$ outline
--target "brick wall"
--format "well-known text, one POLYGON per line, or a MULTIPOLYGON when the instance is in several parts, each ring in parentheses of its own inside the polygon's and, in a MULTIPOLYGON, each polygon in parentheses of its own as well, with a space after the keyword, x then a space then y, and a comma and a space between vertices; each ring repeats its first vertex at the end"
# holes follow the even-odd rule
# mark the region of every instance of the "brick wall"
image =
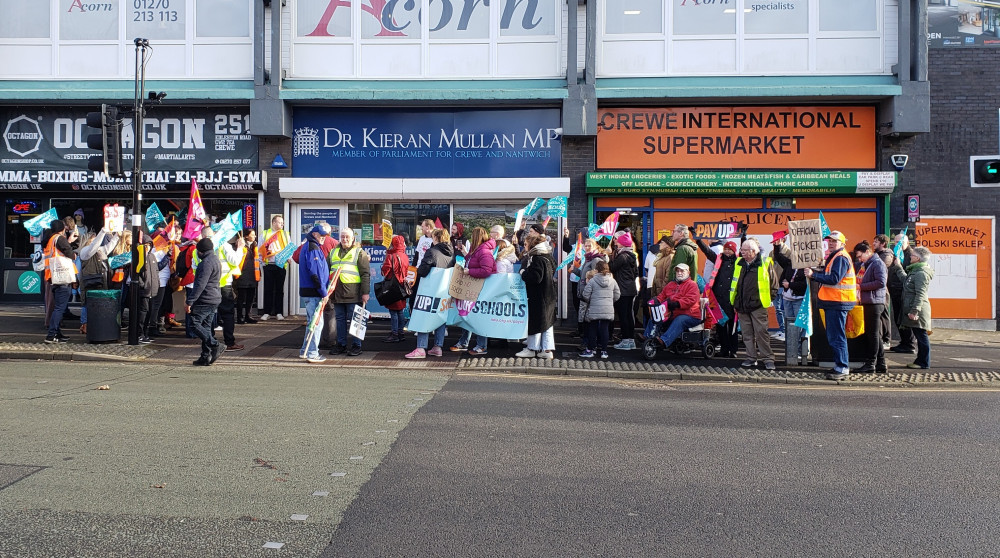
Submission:
POLYGON ((585 189, 586 185, 586 173, 594 170, 596 162, 596 137, 573 137, 563 138, 562 153, 562 176, 570 178, 570 195, 568 205, 568 219, 570 228, 575 231, 589 224, 587 197, 585 189))

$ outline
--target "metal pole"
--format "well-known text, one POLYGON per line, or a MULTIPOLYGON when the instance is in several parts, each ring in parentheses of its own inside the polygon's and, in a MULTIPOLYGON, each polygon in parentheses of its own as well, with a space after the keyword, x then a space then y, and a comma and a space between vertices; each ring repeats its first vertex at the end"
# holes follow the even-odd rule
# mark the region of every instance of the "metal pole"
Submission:
POLYGON ((136 38, 134 42, 136 47, 136 60, 134 114, 133 118, 134 156, 132 176, 133 196, 131 217, 132 223, 132 247, 131 284, 129 288, 129 294, 130 316, 128 334, 128 345, 138 345, 139 334, 138 311, 139 291, 136 265, 139 261, 140 239, 140 228, 142 223, 141 200, 141 168, 142 152, 144 99, 145 59, 146 50, 149 44, 147 39, 136 38))

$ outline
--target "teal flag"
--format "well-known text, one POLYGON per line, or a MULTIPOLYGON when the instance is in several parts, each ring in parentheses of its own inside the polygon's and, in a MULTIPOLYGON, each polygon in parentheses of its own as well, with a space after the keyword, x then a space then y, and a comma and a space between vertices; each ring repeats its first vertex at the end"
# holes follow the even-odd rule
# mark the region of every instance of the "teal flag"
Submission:
POLYGON ((601 226, 592 222, 588 227, 588 238, 595 238, 601 226))
POLYGON ((811 308, 811 293, 808 281, 803 299, 803 300, 798 313, 796 316, 794 324, 795 326, 805 330, 807 336, 811 336, 813 333, 813 324, 811 308))
POLYGON ((110 269, 116 269, 124 266, 132 262, 132 255, 130 251, 125 253, 108 258, 108 264, 110 269))
POLYGON ((566 218, 568 214, 567 212, 568 200, 567 196, 557 196, 549 199, 547 205, 547 216, 553 218, 566 218))
POLYGON ((821 210, 819 213, 819 217, 821 224, 821 232, 824 238, 825 238, 830 234, 831 230, 827 223, 827 222, 821 210))
POLYGON ((542 198, 536 197, 533 201, 526 206, 524 216, 532 216, 546 204, 546 201, 542 198))
MULTIPOLYGON (((896 258, 901 264, 905 268, 910 262, 903 262, 904 255, 902 242, 897 242, 894 248, 894 254, 896 258)), ((900 233, 904 236, 906 236, 908 230, 908 226, 900 233)))
POLYGON ((575 260, 577 256, 576 252, 578 247, 576 243, 574 243, 570 251, 568 256, 557 266, 556 271, 560 270, 569 265, 575 260))
POLYGON ((297 248, 295 244, 290 242, 279 252, 274 256, 275 261, 275 265, 280 267, 284 266, 287 261, 291 258, 297 248))
POLYGON ((58 219, 58 214, 55 208, 50 208, 49 210, 30 219, 24 222, 25 227, 31 236, 37 237, 41 235, 44 229, 49 227, 49 225, 53 220, 58 219))
POLYGON ((146 226, 149 233, 154 231, 157 224, 166 222, 166 220, 155 202, 147 209, 145 216, 146 226))

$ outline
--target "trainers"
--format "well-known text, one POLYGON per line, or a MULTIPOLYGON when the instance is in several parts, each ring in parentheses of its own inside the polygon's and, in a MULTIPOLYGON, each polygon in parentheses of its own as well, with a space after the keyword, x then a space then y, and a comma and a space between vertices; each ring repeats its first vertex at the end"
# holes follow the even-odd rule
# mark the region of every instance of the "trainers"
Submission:
POLYGON ((280 321, 284 320, 285 318, 281 313, 277 314, 276 319, 280 321))
POLYGON ((591 350, 588 349, 583 351, 578 354, 582 358, 592 358, 595 356, 595 352, 591 350))
POLYGON ((211 364, 218 360, 219 356, 227 349, 226 345, 222 343, 218 343, 211 351, 211 356, 209 360, 209 364, 211 364))
POLYGON ((198 366, 209 366, 210 364, 209 360, 207 360, 203 358, 200 358, 192 362, 193 365, 198 366))
POLYGON ((621 342, 613 346, 616 350, 634 350, 636 347, 634 339, 623 339, 621 342))
POLYGON ((70 341, 70 338, 61 334, 56 337, 56 340, 60 343, 66 343, 70 341))
POLYGON ((214 331, 222 331, 223 329, 224 328, 220 325, 214 328, 214 331))
POLYGON ((739 365, 743 368, 751 368, 756 367, 757 363, 757 361, 752 359, 746 359, 739 365))
POLYGON ((45 343, 49 344, 53 344, 58 343, 58 342, 55 337, 51 336, 47 336, 44 341, 45 343))
POLYGON ((321 363, 326 362, 327 359, 321 355, 316 355, 318 356, 306 358, 307 362, 314 363, 321 363))
POLYGON ((439 346, 435 346, 425 352, 429 356, 441 357, 443 353, 441 347, 439 346))
POLYGON ((450 347, 450 351, 454 352, 458 352, 465 351, 468 349, 468 345, 466 345, 457 344, 450 347))
POLYGON ((486 348, 474 347, 468 351, 470 355, 481 356, 481 355, 485 355, 487 354, 487 350, 486 348))
POLYGON ((347 351, 346 355, 350 357, 357 356, 361 355, 363 351, 361 347, 359 346, 353 346, 347 351))
POLYGON ((609 357, 609 355, 607 351, 605 351, 603 350, 599 352, 599 355, 601 359, 608 359, 609 357))
POLYGON ((348 348, 346 346, 337 344, 332 348, 330 349, 329 354, 332 355, 339 355, 347 352, 348 348))
POLYGON ((772 371, 776 369, 775 364, 773 361, 765 361, 764 366, 766 370, 772 371))
POLYGON ((248 317, 245 320, 246 324, 254 324, 258 323, 258 320, 248 317))
POLYGON ((152 339, 146 336, 143 336, 138 339, 138 343, 141 344, 148 344, 152 343, 152 339))
POLYGON ((782 332, 778 332, 772 336, 772 338, 778 341, 785 341, 785 334, 782 332))
POLYGON ((260 321, 267 321, 271 317, 270 315, 265 313, 266 314, 261 315, 259 318, 260 321))
POLYGON ((403 356, 409 359, 419 359, 426 358, 426 352, 423 348, 418 348, 403 356))
POLYGON ((550 351, 539 351, 537 355, 538 357, 546 360, 550 360, 554 359, 554 355, 553 351, 549 350, 550 351))
POLYGON ((525 348, 519 352, 514 355, 515 357, 524 358, 536 358, 536 352, 532 350, 525 348))
POLYGON ((300 353, 298 356, 298 358, 302 359, 306 359, 307 357, 305 353, 300 353))

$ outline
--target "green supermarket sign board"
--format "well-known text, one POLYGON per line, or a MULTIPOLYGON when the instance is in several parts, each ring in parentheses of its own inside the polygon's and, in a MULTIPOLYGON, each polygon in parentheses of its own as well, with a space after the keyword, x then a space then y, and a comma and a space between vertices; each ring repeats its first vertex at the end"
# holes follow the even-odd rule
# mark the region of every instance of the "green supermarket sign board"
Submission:
POLYGON ((789 195, 860 194, 867 195, 892 193, 898 181, 897 173, 880 171, 777 172, 697 171, 606 171, 588 173, 586 188, 587 194, 616 195, 789 195))

